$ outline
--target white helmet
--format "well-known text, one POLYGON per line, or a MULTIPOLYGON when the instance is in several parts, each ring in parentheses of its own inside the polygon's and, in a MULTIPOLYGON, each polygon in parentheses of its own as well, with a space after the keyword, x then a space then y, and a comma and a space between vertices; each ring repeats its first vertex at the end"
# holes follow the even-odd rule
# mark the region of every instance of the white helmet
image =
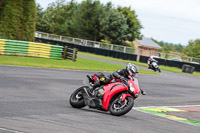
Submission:
POLYGON ((126 69, 129 75, 131 76, 136 75, 134 74, 139 72, 139 71, 138 67, 136 65, 129 63, 128 63, 126 67, 126 69))

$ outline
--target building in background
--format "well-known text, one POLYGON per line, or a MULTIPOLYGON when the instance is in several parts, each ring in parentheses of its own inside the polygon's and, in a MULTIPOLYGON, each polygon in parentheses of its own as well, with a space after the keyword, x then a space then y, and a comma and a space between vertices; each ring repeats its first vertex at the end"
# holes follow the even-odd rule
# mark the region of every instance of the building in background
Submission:
POLYGON ((144 37, 140 40, 137 40, 133 41, 133 43, 135 47, 136 51, 135 49, 135 54, 145 56, 159 56, 158 51, 160 49, 161 49, 163 48, 152 40, 148 38, 144 37))

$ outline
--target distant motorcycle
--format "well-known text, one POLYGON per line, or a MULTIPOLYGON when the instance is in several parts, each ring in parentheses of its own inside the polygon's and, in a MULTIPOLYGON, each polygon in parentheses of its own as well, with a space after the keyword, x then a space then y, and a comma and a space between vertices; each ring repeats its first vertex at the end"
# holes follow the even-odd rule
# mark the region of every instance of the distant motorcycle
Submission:
POLYGON ((89 89, 89 85, 91 85, 90 79, 88 75, 88 79, 85 82, 90 84, 86 86, 83 86, 75 90, 71 95, 69 100, 72 107, 77 108, 81 108, 87 106, 91 108, 93 108, 105 111, 109 111, 111 115, 119 116, 123 115, 127 113, 131 110, 134 105, 134 100, 139 96, 140 92, 139 86, 138 84, 138 80, 134 77, 129 76, 129 80, 128 78, 127 81, 121 81, 117 79, 115 79, 110 83, 106 85, 96 88, 93 93, 95 95, 91 95, 91 93, 89 89))
POLYGON ((156 73, 156 71, 161 72, 161 71, 157 63, 156 62, 152 62, 151 66, 150 64, 148 68, 154 70, 156 73))

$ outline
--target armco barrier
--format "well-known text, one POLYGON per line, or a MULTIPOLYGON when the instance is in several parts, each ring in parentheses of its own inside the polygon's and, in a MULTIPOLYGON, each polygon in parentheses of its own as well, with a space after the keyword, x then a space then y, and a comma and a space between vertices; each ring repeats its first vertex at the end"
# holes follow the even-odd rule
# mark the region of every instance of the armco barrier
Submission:
POLYGON ((1 39, 0 40, 0 54, 4 54, 4 50, 5 51, 4 49, 5 45, 5 41, 7 40, 1 39))
POLYGON ((67 46, 71 48, 77 48, 78 50, 79 51, 92 53, 105 56, 110 56, 110 57, 122 59, 127 60, 131 60, 136 61, 137 55, 133 54, 131 54, 115 51, 104 49, 92 47, 86 46, 75 44, 70 43, 66 42, 59 41, 55 40, 51 40, 42 38, 37 38, 36 36, 35 41, 45 43, 56 45, 65 46, 63 47, 67 46))
POLYGON ((14 40, 10 40, 0 39, 0 54, 9 55, 18 55, 25 56, 38 57, 47 58, 58 59, 62 59, 63 46, 59 46, 47 44, 31 42, 21 41, 14 40))
MULTIPOLYGON (((105 56, 127 60, 131 60, 136 61, 137 57, 137 55, 133 54, 131 54, 115 51, 104 49, 91 47, 75 44, 59 41, 35 37, 35 40, 38 42, 46 43, 50 44, 63 46, 67 46, 71 48, 77 48, 78 50, 79 51, 92 53, 105 56)), ((169 60, 158 58, 155 59, 158 60, 158 64, 161 65, 169 66, 173 67, 182 68, 183 63, 184 64, 187 64, 192 66, 195 67, 195 71, 196 71, 200 72, 200 65, 196 64, 188 63, 184 62, 180 62, 169 60)), ((140 62, 147 63, 147 61, 149 57, 145 56, 140 56, 140 62)))

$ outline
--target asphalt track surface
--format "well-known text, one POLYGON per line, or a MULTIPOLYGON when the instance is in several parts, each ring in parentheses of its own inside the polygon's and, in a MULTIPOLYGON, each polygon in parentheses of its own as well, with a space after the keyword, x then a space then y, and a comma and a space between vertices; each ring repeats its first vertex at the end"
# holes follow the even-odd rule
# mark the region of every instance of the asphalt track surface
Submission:
MULTIPOLYGON (((134 109, 124 116, 118 117, 110 115, 108 112, 103 112, 86 107, 82 109, 76 109, 71 107, 69 103, 69 98, 72 92, 78 87, 83 85, 82 81, 87 74, 92 74, 95 72, 89 71, 65 70, 38 68, 7 66, 0 66, 0 133, 103 133, 119 133, 123 132, 126 133, 130 132, 147 133, 200 133, 200 127, 164 118, 139 111, 134 109)), ((138 76, 140 87, 147 91, 146 97, 141 95, 135 102, 135 107, 162 106, 200 105, 200 77, 166 72, 162 72, 162 75, 149 75, 139 74, 138 76)))

